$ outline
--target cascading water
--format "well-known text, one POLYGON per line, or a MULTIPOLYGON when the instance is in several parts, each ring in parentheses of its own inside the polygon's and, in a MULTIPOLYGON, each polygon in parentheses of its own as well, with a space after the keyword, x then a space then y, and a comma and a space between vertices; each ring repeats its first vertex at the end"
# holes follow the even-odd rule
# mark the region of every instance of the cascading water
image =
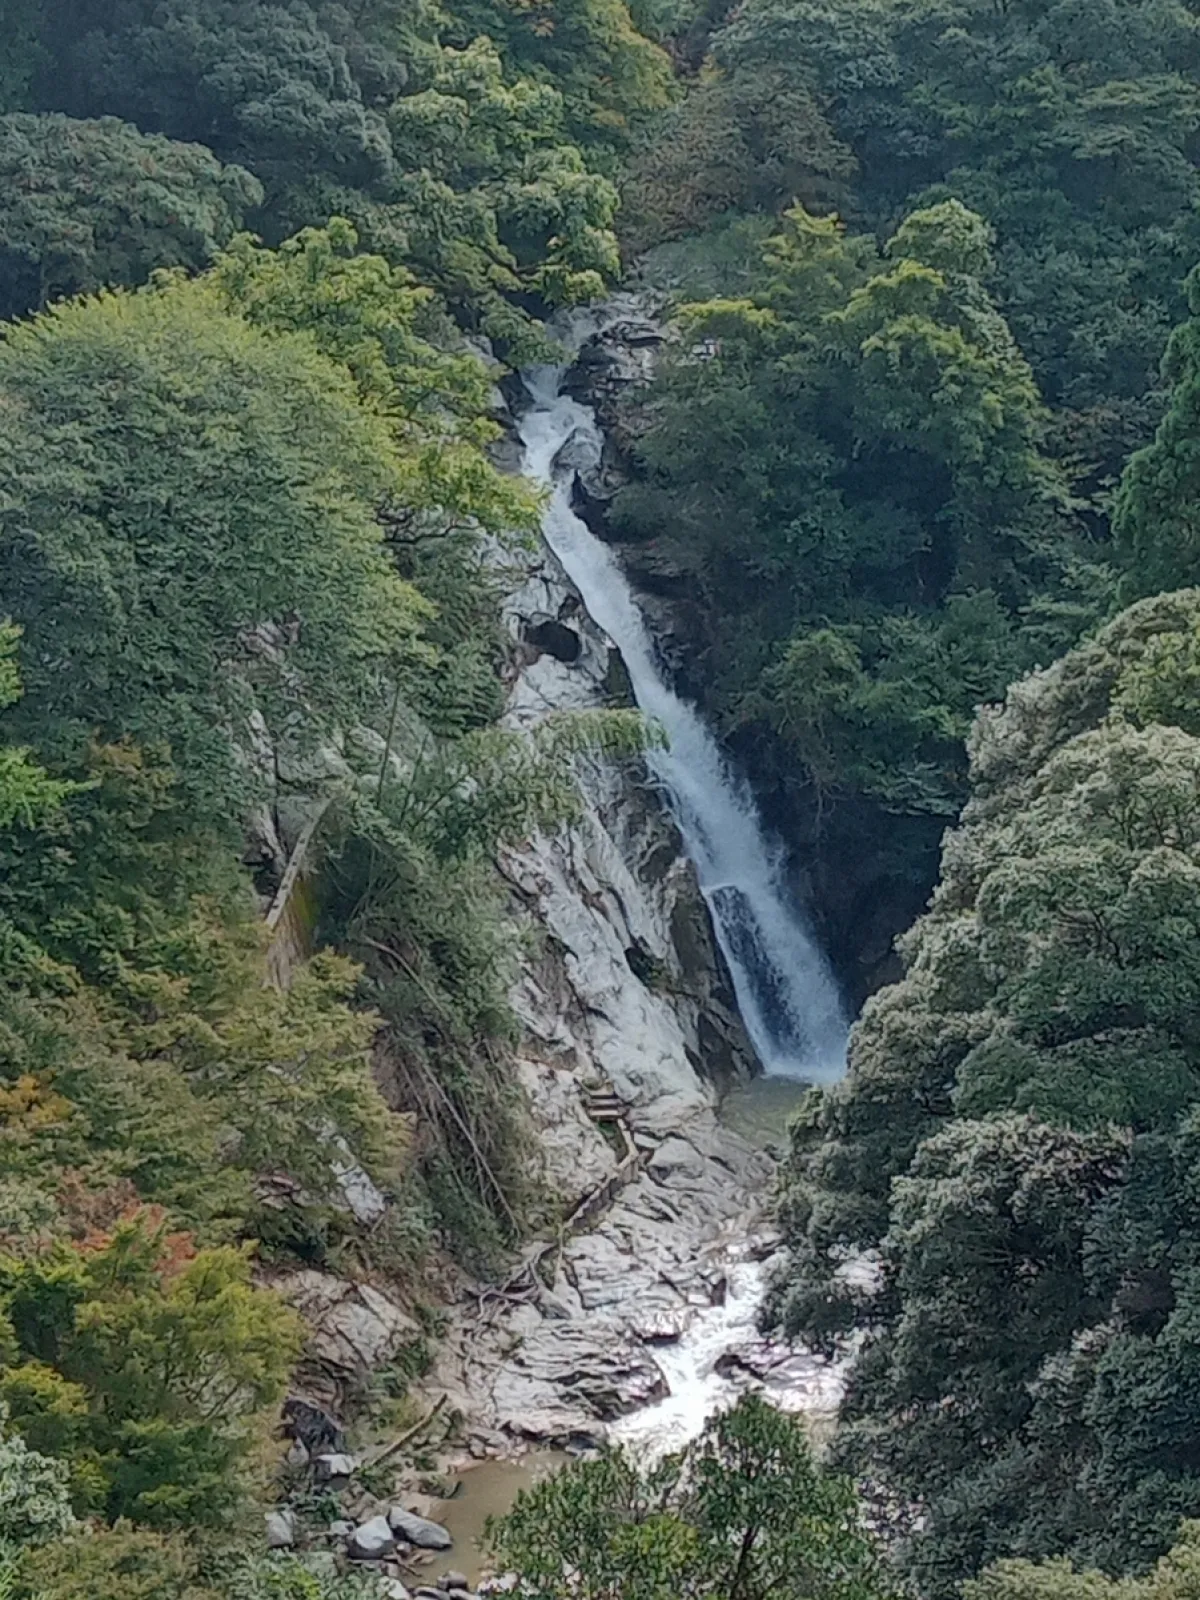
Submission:
POLYGON ((572 511, 569 494, 576 468, 599 461, 602 440, 592 411, 560 392, 565 367, 544 367, 523 375, 533 404, 520 421, 526 472, 553 490, 543 524, 545 539, 582 595, 590 616, 610 637, 622 655, 639 708, 663 728, 668 745, 650 751, 648 761, 665 790, 710 911, 717 937, 731 974, 743 1022, 767 1074, 817 1080, 833 1079, 843 1071, 848 1025, 830 969, 798 909, 783 887, 778 850, 768 842, 746 781, 734 772, 694 707, 681 700, 668 685, 656 649, 628 583, 613 554, 572 511))

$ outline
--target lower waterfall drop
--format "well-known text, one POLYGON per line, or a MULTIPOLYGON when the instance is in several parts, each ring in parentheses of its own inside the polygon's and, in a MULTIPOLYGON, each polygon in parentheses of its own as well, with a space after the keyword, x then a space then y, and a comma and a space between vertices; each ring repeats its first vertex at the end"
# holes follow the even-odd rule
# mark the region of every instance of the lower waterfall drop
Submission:
POLYGON ((778 850, 768 841, 746 780, 734 771, 694 707, 679 698, 667 683, 654 643, 618 560, 571 509, 571 486, 578 466, 599 462, 603 441, 592 410, 560 392, 566 367, 543 367, 526 372, 523 379, 533 403, 519 421, 526 473, 552 490, 543 523, 544 538, 581 594, 589 614, 622 654, 639 708, 664 729, 668 745, 648 751, 647 761, 666 793, 689 857, 693 861, 731 977, 746 1030, 767 1074, 829 1081, 843 1072, 848 1024, 832 973, 799 909, 786 895, 778 850), (569 464, 562 460, 569 442, 569 464))

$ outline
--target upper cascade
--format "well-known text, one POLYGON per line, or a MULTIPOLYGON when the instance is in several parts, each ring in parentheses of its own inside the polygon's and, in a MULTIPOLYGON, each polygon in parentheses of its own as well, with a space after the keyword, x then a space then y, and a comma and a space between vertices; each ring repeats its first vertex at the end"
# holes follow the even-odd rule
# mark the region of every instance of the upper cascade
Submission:
MULTIPOLYGON (((553 491, 543 521, 543 536, 582 596, 589 613, 621 652, 639 708, 663 730, 667 743, 648 752, 647 762, 664 789, 709 908, 719 945, 727 962, 745 1027, 767 1074, 819 1081, 835 1079, 844 1070, 848 1020, 830 968, 783 879, 780 848, 767 837, 746 779, 735 771, 694 707, 679 698, 669 686, 653 639, 617 559, 571 509, 571 487, 576 469, 599 462, 603 442, 592 409, 561 393, 567 366, 533 368, 522 375, 532 403, 519 422, 526 473, 553 491)), ((566 343, 575 348, 598 324, 579 314, 570 320, 566 343)))

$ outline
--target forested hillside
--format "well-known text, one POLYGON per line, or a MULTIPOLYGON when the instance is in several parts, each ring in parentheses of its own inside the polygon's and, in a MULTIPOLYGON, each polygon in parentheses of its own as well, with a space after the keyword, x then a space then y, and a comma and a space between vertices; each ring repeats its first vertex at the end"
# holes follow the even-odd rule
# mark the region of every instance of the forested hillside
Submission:
POLYGON ((616 267, 614 163, 634 124, 669 95, 667 60, 616 5, 582 6, 557 40, 530 14, 447 15, 417 8, 202 4, 4 8, 0 305, 12 322, 0 344, 0 572, 5 730, 0 760, 0 1120, 0 1587, 45 1599, 377 1592, 261 1553, 261 1499, 271 1497, 271 1434, 305 1328, 264 1282, 290 1263, 380 1273, 417 1285, 430 1239, 479 1260, 516 1241, 533 1203, 508 1046, 512 949, 489 860, 498 842, 571 813, 571 752, 639 741, 630 717, 546 725, 534 742, 501 732, 500 548, 529 539, 536 497, 490 464, 496 374, 459 330, 482 330, 510 360, 547 348, 535 313, 601 291, 616 267), (324 863, 316 955, 283 991, 268 980, 263 914, 303 823, 320 815, 324 863), (364 1183, 379 1197, 364 1227, 352 1201, 364 1183))
MULTIPOLYGON (((763 769, 803 817, 822 807, 850 839, 882 829, 892 864, 919 885, 936 832, 920 814, 953 817, 931 906, 899 943, 905 976, 866 1002, 843 1085, 814 1094, 795 1126, 781 1196, 790 1263, 771 1308, 788 1332, 831 1350, 858 1334, 835 1459, 905 1499, 919 1516, 896 1554, 916 1593, 944 1596, 999 1559, 966 1593, 1060 1594, 1086 1583, 1055 1557, 1115 1574, 1146 1571, 1200 1511, 1192 1334, 1192 1139, 1198 1088, 1192 995, 1200 911, 1195 875, 1197 566, 1195 212, 1196 15, 1189 6, 750 4, 713 32, 695 96, 673 109, 681 209, 638 216, 659 278, 711 297, 681 308, 681 338, 639 423, 639 474, 618 505, 618 530, 692 578, 717 626, 696 675, 726 728, 753 732, 763 769), (706 190, 708 113, 723 118, 741 171, 734 191, 706 190), (872 1272, 845 1270, 865 1249, 872 1272)), ((1187 1543, 1146 1584, 1186 1584, 1187 1543)), ((656 182, 644 151, 632 177, 634 201, 656 182)))
MULTIPOLYGON (((1186 3, 1110 4, 751 0, 714 24, 691 91, 634 150, 621 213, 631 246, 652 249, 650 276, 687 304, 685 341, 661 377, 663 415, 641 439, 642 475, 621 506, 620 535, 653 548, 646 572, 705 613, 693 623, 690 685, 754 769, 774 820, 793 835, 830 949, 856 996, 879 980, 887 941, 918 913, 935 873, 940 831, 965 798, 962 740, 974 706, 1033 664, 1047 665, 1079 631, 1112 610, 1110 500, 1129 454, 1152 438, 1166 400, 1160 364, 1170 331, 1187 312, 1183 283, 1197 259, 1198 17, 1186 3), (704 369, 689 357, 693 341, 707 341, 704 369), (775 223, 798 200, 782 236, 775 223)), ((1132 593, 1163 586, 1134 576, 1132 593)))
POLYGON ((521 954, 494 865, 497 849, 576 814, 575 758, 635 752, 652 733, 623 709, 548 718, 531 737, 500 726, 513 651, 500 619, 506 563, 536 537, 538 494, 498 466, 505 376, 557 353, 546 319, 632 280, 666 321, 665 355, 618 417, 622 479, 603 530, 678 609, 677 665, 801 860, 848 989, 867 999, 843 1084, 812 1094, 793 1129, 779 1207, 789 1257, 767 1313, 791 1335, 853 1357, 832 1459, 902 1515, 883 1559, 848 1480, 814 1465, 798 1428, 753 1401, 653 1472, 606 1455, 535 1493, 496 1536, 531 1597, 879 1600, 904 1588, 929 1600, 1171 1600, 1194 1589, 1200 1492, 1196 1150, 1200 1091, 1200 6, 1193 0, 603 0, 0 0, 0 1596, 37 1600, 376 1600, 373 1578, 262 1548, 262 1512, 279 1490, 278 1410, 307 1331, 280 1284, 310 1266, 401 1285, 418 1334, 385 1375, 394 1406, 440 1333, 430 1260, 498 1273, 550 1204, 533 1179, 508 990, 521 954), (319 880, 292 900, 312 954, 280 983, 264 922, 297 843, 319 828, 319 880))

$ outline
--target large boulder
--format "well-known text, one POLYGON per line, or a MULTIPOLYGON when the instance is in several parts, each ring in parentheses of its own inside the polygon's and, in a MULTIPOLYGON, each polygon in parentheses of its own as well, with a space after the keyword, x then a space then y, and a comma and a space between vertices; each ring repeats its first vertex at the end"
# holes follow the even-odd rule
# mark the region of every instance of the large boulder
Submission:
POLYGON ((656 1362, 634 1338, 599 1315, 578 1321, 545 1323, 533 1330, 497 1376, 492 1397, 502 1426, 517 1435, 552 1438, 595 1433, 595 1423, 614 1419, 667 1396, 669 1386, 656 1362))
POLYGON ((308 1325, 309 1335, 305 1353, 306 1369, 317 1368, 334 1385, 335 1393, 362 1380, 373 1371, 391 1362, 405 1346, 420 1337, 420 1326, 390 1298, 372 1285, 352 1282, 310 1269, 289 1273, 273 1281, 273 1287, 298 1310, 308 1325))
MULTIPOLYGON (((346 1444, 345 1425, 341 1420, 307 1398, 292 1394, 284 1403, 282 1410, 284 1426, 287 1433, 306 1453, 305 1458, 323 1452, 343 1452, 346 1444)), ((303 1460, 291 1464, 304 1465, 303 1460)))
POLYGON ((436 1550, 448 1550, 454 1541, 448 1531, 439 1524, 410 1512, 399 1506, 393 1506, 388 1514, 388 1520, 393 1531, 407 1542, 420 1548, 436 1550))
POLYGON ((296 1520, 294 1512, 288 1509, 275 1509, 265 1515, 265 1528, 266 1544, 269 1549, 289 1549, 295 1544, 296 1534, 296 1520))
POLYGON ((386 1516, 377 1515, 356 1528, 348 1543, 347 1554, 351 1561, 373 1561, 383 1559, 394 1551, 397 1540, 386 1516))

